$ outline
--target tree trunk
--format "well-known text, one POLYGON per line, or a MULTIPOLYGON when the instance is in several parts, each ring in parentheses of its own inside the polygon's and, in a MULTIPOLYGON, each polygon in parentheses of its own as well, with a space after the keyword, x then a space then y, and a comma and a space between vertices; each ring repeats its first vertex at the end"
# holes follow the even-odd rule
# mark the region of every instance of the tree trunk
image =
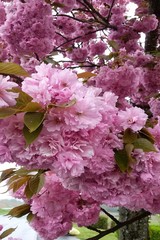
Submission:
MULTIPOLYGON (((157 29, 146 34, 145 45, 145 52, 149 52, 151 53, 157 50, 158 43, 160 31, 160 21, 157 28, 157 29)), ((151 14, 155 14, 158 20, 160 20, 160 0, 148 0, 149 6, 149 13, 151 14)))
MULTIPOLYGON (((148 223, 149 217, 145 217, 147 218, 144 218, 135 222, 130 225, 126 226, 119 230, 119 240, 149 240, 149 234, 148 223)), ((125 208, 121 207, 119 210, 119 216, 120 216, 119 220, 121 221, 125 221, 136 216, 138 214, 136 213, 144 212, 144 210, 142 210, 139 212, 133 212, 125 208)))

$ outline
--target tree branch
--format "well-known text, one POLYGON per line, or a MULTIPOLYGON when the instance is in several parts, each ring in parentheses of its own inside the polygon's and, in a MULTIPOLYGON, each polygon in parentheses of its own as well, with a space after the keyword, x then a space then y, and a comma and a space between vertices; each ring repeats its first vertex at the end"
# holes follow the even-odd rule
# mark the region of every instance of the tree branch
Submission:
POLYGON ((112 0, 112 3, 110 7, 107 19, 107 22, 109 22, 111 15, 112 9, 115 3, 115 0, 112 0))
POLYGON ((90 226, 87 226, 88 229, 96 232, 101 233, 102 231, 90 226))
MULTIPOLYGON (((84 36, 89 35, 97 32, 100 31, 104 30, 105 29, 103 26, 103 28, 92 30, 94 31, 89 31, 89 32, 83 35, 78 36, 74 38, 68 40, 64 42, 54 49, 53 50, 53 51, 57 51, 58 49, 66 44, 81 38, 86 37, 84 36)), ((62 34, 61 36, 65 38, 62 34)))
POLYGON ((136 221, 144 218, 150 215, 150 213, 145 211, 143 213, 134 217, 133 218, 123 222, 120 222, 114 227, 104 231, 93 237, 86 239, 89 240, 97 240, 111 233, 112 233, 125 226, 134 223, 132 222, 136 222, 136 221))
POLYGON ((101 208, 101 212, 102 211, 110 218, 117 224, 121 223, 115 218, 115 217, 105 210, 106 209, 101 208))

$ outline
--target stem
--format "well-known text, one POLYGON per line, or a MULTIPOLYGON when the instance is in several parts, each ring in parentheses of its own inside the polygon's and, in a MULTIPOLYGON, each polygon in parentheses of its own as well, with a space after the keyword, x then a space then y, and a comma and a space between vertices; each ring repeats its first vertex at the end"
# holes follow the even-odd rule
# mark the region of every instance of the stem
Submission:
POLYGON ((102 211, 110 218, 117 224, 121 223, 115 218, 115 217, 105 210, 106 209, 101 208, 101 212, 102 211))
POLYGON ((111 12, 113 7, 115 3, 115 0, 113 0, 111 5, 109 11, 107 19, 107 22, 109 22, 111 16, 111 12))
POLYGON ((150 215, 150 213, 145 211, 143 213, 137 216, 133 217, 133 218, 123 222, 119 222, 116 226, 110 229, 106 230, 91 238, 86 239, 89 240, 97 240, 109 234, 114 232, 123 227, 127 225, 132 224, 132 223, 137 221, 138 220, 142 219, 150 215))
POLYGON ((99 17, 100 20, 101 18, 102 22, 100 23, 107 25, 108 25, 108 19, 107 19, 104 17, 97 11, 96 10, 91 3, 90 4, 87 0, 83 0, 90 10, 94 13, 95 13, 95 15, 99 17))
POLYGON ((62 16, 63 17, 67 17, 72 19, 76 21, 78 21, 84 23, 90 23, 88 20, 84 19, 80 19, 69 15, 63 14, 58 14, 53 16, 57 17, 62 16))
MULTIPOLYGON (((89 35, 93 33, 97 33, 96 32, 104 30, 106 28, 102 27, 104 28, 97 29, 89 32, 83 35, 78 36, 74 38, 68 40, 64 42, 56 48, 54 49, 53 50, 53 51, 57 51, 59 48, 68 43, 74 41, 78 39, 87 36, 85 35, 89 35)), ((62 37, 64 36, 62 35, 61 35, 62 37)))
POLYGON ((90 226, 87 226, 88 229, 96 232, 101 233, 102 231, 90 226))

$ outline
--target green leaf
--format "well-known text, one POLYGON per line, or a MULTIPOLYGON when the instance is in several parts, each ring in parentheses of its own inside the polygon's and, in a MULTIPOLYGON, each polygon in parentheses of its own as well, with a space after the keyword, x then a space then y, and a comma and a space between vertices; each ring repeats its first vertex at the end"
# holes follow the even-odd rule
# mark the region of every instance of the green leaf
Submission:
POLYGON ((117 42, 113 40, 109 40, 108 43, 115 51, 118 51, 119 49, 118 43, 117 42))
POLYGON ((129 128, 125 130, 123 138, 123 142, 126 143, 133 143, 137 138, 137 133, 133 132, 132 129, 129 128))
POLYGON ((57 105, 59 104, 50 104, 49 107, 52 108, 52 107, 59 108, 68 108, 72 106, 76 103, 76 99, 73 99, 68 102, 63 104, 61 104, 57 105))
POLYGON ((16 229, 17 228, 10 228, 6 230, 1 234, 0 235, 0 239, 2 239, 13 233, 16 229))
POLYGON ((139 131, 139 136, 140 134, 141 138, 145 138, 150 141, 150 142, 154 144, 155 140, 153 135, 145 128, 143 128, 139 131))
POLYGON ((125 150, 128 156, 131 156, 131 154, 134 148, 134 145, 130 143, 129 143, 125 145, 125 150))
POLYGON ((26 204, 22 204, 24 205, 21 205, 10 210, 8 214, 6 214, 13 217, 17 217, 18 218, 23 216, 30 212, 30 205, 26 204))
POLYGON ((1 61, 0 66, 0 74, 10 75, 14 75, 27 77, 30 76, 28 72, 27 72, 19 65, 15 63, 8 62, 2 63, 1 61))
POLYGON ((27 104, 31 102, 33 98, 26 93, 22 91, 20 90, 22 89, 14 88, 14 92, 19 93, 19 95, 17 99, 17 103, 15 107, 19 109, 24 109, 22 108, 26 107, 27 104))
POLYGON ((160 57, 160 51, 151 51, 153 52, 149 52, 147 53, 154 55, 152 56, 160 57))
POLYGON ((120 170, 123 172, 127 171, 129 166, 130 160, 126 151, 125 150, 125 149, 121 150, 116 150, 115 152, 115 156, 114 154, 116 162, 120 170))
POLYGON ((33 172, 37 172, 37 170, 35 169, 29 170, 23 167, 21 168, 17 170, 16 169, 16 173, 15 171, 16 175, 23 176, 25 176, 33 172))
POLYGON ((31 211, 27 216, 27 220, 29 223, 33 220, 34 216, 34 215, 31 211))
POLYGON ((24 116, 24 123, 29 130, 30 132, 34 132, 42 123, 44 119, 44 113, 42 112, 27 112, 24 116))
POLYGON ((149 61, 151 62, 148 62, 143 66, 149 69, 153 69, 156 65, 157 63, 153 61, 149 61))
POLYGON ((39 103, 35 102, 30 102, 20 111, 27 112, 35 112, 42 109, 42 107, 39 103))
POLYGON ((108 55, 103 55, 99 56, 99 58, 104 59, 108 61, 112 59, 113 58, 117 58, 118 56, 118 52, 112 52, 108 55))
POLYGON ((129 164, 130 166, 131 163, 135 163, 136 161, 136 159, 132 157, 132 152, 134 148, 134 145, 130 143, 129 143, 125 145, 125 150, 128 156, 129 164))
POLYGON ((27 185, 26 185, 24 193, 25 195, 28 199, 33 198, 31 197, 35 194, 33 189, 30 188, 30 181, 28 181, 27 185))
POLYGON ((25 184, 26 184, 26 183, 28 180, 28 176, 23 176, 25 177, 22 177, 12 183, 11 184, 12 188, 10 188, 14 190, 12 191, 15 192, 25 184))
POLYGON ((87 79, 94 76, 97 76, 97 74, 90 72, 81 72, 83 73, 78 73, 77 76, 78 78, 82 78, 86 79, 87 77, 87 79))
POLYGON ((144 138, 138 138, 133 144, 135 149, 141 149, 145 152, 149 152, 153 151, 156 152, 156 150, 153 144, 148 140, 144 138))
POLYGON ((7 184, 5 185, 10 185, 10 184, 20 178, 18 177, 20 176, 15 175, 15 172, 13 176, 12 174, 11 177, 10 176, 8 180, 7 178, 7 184))
POLYGON ((17 109, 12 108, 8 107, 6 108, 0 108, 0 119, 3 119, 13 115, 17 113, 17 109))
POLYGON ((41 124, 34 132, 30 132, 28 128, 27 128, 25 125, 23 129, 23 133, 26 143, 26 147, 35 141, 41 132, 42 128, 43 128, 43 124, 41 124))
POLYGON ((32 196, 36 194, 40 191, 44 184, 44 178, 43 174, 39 175, 38 174, 30 178, 25 189, 25 195, 28 196, 26 197, 30 199, 32 196))
POLYGON ((37 190, 37 192, 38 194, 43 187, 45 182, 45 176, 46 175, 42 174, 40 175, 39 176, 39 182, 37 190))
POLYGON ((0 183, 1 182, 11 177, 15 172, 15 168, 9 168, 11 169, 7 169, 3 171, 2 172, 0 179, 0 183))

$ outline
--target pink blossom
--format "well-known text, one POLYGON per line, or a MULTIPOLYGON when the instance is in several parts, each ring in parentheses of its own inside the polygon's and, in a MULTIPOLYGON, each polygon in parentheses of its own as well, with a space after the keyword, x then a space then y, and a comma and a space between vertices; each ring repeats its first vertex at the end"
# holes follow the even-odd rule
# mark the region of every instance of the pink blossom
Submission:
POLYGON ((90 43, 90 52, 91 56, 100 55, 102 55, 106 49, 106 44, 105 43, 101 41, 101 42, 94 43, 94 41, 91 45, 90 43))
POLYGON ((144 16, 141 20, 137 21, 135 21, 134 25, 133 23, 133 28, 137 31, 146 33, 152 31, 156 29, 158 25, 158 20, 155 15, 147 15, 149 16, 144 16))
POLYGON ((0 107, 12 106, 16 104, 16 100, 15 100, 18 96, 19 94, 18 93, 14 93, 10 91, 13 87, 17 87, 19 85, 17 84, 8 80, 11 78, 7 77, 0 76, 0 107))
POLYGON ((31 205, 31 211, 36 215, 31 223, 31 224, 39 233, 43 238, 50 240, 57 237, 67 234, 72 227, 72 221, 76 221, 80 225, 89 225, 95 223, 98 219, 98 217, 100 210, 97 203, 92 199, 83 198, 79 192, 65 189, 60 182, 60 180, 55 175, 50 173, 46 176, 46 180, 45 185, 38 196, 33 198, 31 205))
POLYGON ((100 68, 100 70, 96 77, 94 77, 91 79, 95 81, 95 86, 100 87, 104 90, 102 91, 111 91, 113 92, 121 98, 123 98, 127 96, 131 96, 136 90, 138 86, 140 81, 142 82, 143 80, 143 73, 142 69, 133 67, 134 66, 127 64, 129 63, 126 63, 122 66, 118 67, 114 69, 107 67, 107 66, 100 68))
POLYGON ((0 31, 2 36, 4 40, 8 43, 11 54, 15 54, 19 56, 24 55, 29 55, 33 56, 38 55, 39 58, 42 58, 51 52, 53 48, 54 28, 51 9, 50 5, 45 3, 45 1, 41 0, 37 0, 33 1, 29 0, 25 2, 23 2, 19 1, 13 1, 13 4, 7 9, 6 16, 6 20, 0 31), (32 3, 32 8, 29 7, 32 3))
POLYGON ((150 108, 151 111, 154 117, 159 116, 160 114, 160 103, 159 99, 157 99, 151 98, 149 102, 150 108))
POLYGON ((52 104, 60 104, 67 103, 71 100, 74 99, 74 91, 80 87, 82 87, 82 83, 78 82, 76 74, 73 73, 69 70, 63 70, 53 69, 51 64, 46 65, 44 63, 36 67, 37 73, 32 74, 30 78, 29 77, 25 78, 25 79, 22 84, 22 89, 34 98, 34 100, 42 104, 43 105, 52 104))
POLYGON ((59 175, 63 175, 65 174, 70 175, 74 177, 77 177, 81 175, 84 171, 84 167, 83 158, 79 155, 73 152, 63 152, 65 153, 61 153, 57 155, 58 161, 54 164, 55 170, 56 168, 58 172, 59 170, 59 175))
POLYGON ((0 2, 0 25, 1 25, 5 22, 6 18, 6 15, 4 6, 2 2, 0 2))
POLYGON ((72 53, 68 55, 72 57, 70 58, 74 61, 78 62, 82 62, 86 60, 87 59, 88 51, 86 48, 76 48, 71 52, 72 53))
POLYGON ((123 128, 124 129, 130 128, 134 131, 137 131, 143 128, 145 124, 147 119, 147 115, 142 109, 135 107, 130 107, 132 108, 128 108, 124 111, 120 111, 118 114, 121 124, 121 125, 123 128))

